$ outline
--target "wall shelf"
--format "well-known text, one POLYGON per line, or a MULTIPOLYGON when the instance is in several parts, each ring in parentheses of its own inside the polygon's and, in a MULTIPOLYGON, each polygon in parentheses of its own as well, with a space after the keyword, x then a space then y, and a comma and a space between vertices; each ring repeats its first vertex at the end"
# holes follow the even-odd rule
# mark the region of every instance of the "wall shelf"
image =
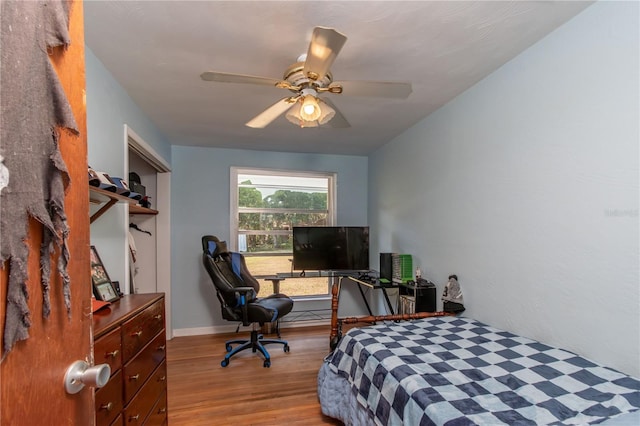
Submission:
POLYGON ((129 211, 130 214, 136 214, 157 215, 158 211, 137 205, 137 200, 120 195, 116 193, 100 189, 96 187, 90 186, 89 188, 90 202, 94 204, 103 204, 101 208, 90 216, 90 223, 94 222, 116 203, 121 202, 130 204, 129 211))

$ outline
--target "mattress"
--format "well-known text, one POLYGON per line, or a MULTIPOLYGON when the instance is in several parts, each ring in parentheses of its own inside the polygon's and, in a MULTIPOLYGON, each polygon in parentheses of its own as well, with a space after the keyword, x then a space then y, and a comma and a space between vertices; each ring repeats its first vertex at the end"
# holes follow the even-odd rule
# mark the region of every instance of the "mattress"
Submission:
POLYGON ((460 317, 437 317, 408 322, 382 324, 350 330, 326 359, 318 377, 318 393, 323 412, 350 425, 412 425, 517 424, 521 425, 562 424, 596 424, 636 416, 640 406, 640 381, 634 378, 581 357, 571 352, 494 328, 472 319, 460 317))

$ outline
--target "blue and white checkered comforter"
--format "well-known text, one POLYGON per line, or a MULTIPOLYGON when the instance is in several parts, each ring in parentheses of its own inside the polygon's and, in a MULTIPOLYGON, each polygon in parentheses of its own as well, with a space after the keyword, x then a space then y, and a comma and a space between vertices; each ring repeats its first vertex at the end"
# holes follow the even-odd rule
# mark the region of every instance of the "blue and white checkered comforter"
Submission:
POLYGON ((471 319, 456 317, 439 317, 410 322, 383 324, 348 331, 328 361, 330 370, 348 380, 359 404, 366 409, 378 425, 491 425, 498 424, 521 425, 598 423, 612 416, 640 409, 640 381, 611 369, 601 366, 567 351, 555 348, 493 328, 471 319))

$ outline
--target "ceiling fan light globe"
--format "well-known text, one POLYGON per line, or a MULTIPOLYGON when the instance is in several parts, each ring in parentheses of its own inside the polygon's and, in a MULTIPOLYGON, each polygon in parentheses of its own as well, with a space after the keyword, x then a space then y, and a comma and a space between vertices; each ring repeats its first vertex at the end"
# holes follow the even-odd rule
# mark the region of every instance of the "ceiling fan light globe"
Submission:
POLYGON ((320 99, 319 100, 321 104, 321 113, 319 119, 318 117, 318 122, 321 126, 327 123, 334 117, 336 113, 334 109, 329 105, 320 99))
POLYGON ((316 110, 316 108, 313 104, 309 103, 308 103, 302 107, 305 114, 309 116, 313 115, 316 110))
POLYGON ((316 121, 320 117, 321 113, 320 107, 314 95, 305 95, 303 99, 302 105, 300 109, 300 114, 301 118, 305 121, 316 121))
POLYGON ((297 108, 292 108, 287 112, 285 116, 288 121, 295 125, 299 126, 302 121, 303 121, 300 116, 297 110, 297 108))

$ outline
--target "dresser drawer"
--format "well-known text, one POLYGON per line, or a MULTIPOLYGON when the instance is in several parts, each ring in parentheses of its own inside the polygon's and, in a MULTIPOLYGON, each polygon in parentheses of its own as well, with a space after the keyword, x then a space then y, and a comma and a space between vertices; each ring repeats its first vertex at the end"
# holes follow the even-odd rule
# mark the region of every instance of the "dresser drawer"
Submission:
POLYGON ((154 371, 151 377, 147 386, 153 386, 157 388, 159 393, 161 390, 166 389, 167 385, 166 386, 167 376, 166 362, 167 361, 163 360, 159 367, 154 371))
POLYGON ((167 395, 165 390, 161 395, 156 402, 149 415, 144 425, 147 426, 160 426, 164 425, 167 419, 167 395))
POLYGON ((122 338, 123 362, 125 363, 151 340, 158 332, 164 328, 164 299, 158 301, 142 312, 122 325, 122 338))
POLYGON ((110 426, 126 426, 126 424, 124 422, 124 418, 122 414, 120 412, 120 414, 116 419, 110 426))
MULTIPOLYGON (((144 385, 125 409, 125 423, 128 425, 142 425, 150 414, 153 407, 157 405, 158 399, 160 395, 166 392, 165 382, 158 383, 155 379, 158 376, 166 375, 166 364, 163 363, 158 369, 161 373, 154 372, 149 381, 144 385)), ((166 403, 164 406, 166 412, 166 403)))
POLYGON ((120 328, 118 328, 102 336, 95 341, 94 349, 95 365, 106 363, 110 366, 112 374, 122 366, 122 357, 121 334, 120 328))
POLYGON ((128 363, 124 367, 124 389, 125 401, 129 401, 146 381, 150 375, 165 358, 166 346, 165 330, 162 330, 149 344, 128 363))
POLYGON ((123 384, 121 371, 117 371, 109 380, 109 381, 104 387, 97 390, 95 396, 96 426, 106 426, 113 424, 114 420, 121 412, 123 408, 122 394, 123 384))

